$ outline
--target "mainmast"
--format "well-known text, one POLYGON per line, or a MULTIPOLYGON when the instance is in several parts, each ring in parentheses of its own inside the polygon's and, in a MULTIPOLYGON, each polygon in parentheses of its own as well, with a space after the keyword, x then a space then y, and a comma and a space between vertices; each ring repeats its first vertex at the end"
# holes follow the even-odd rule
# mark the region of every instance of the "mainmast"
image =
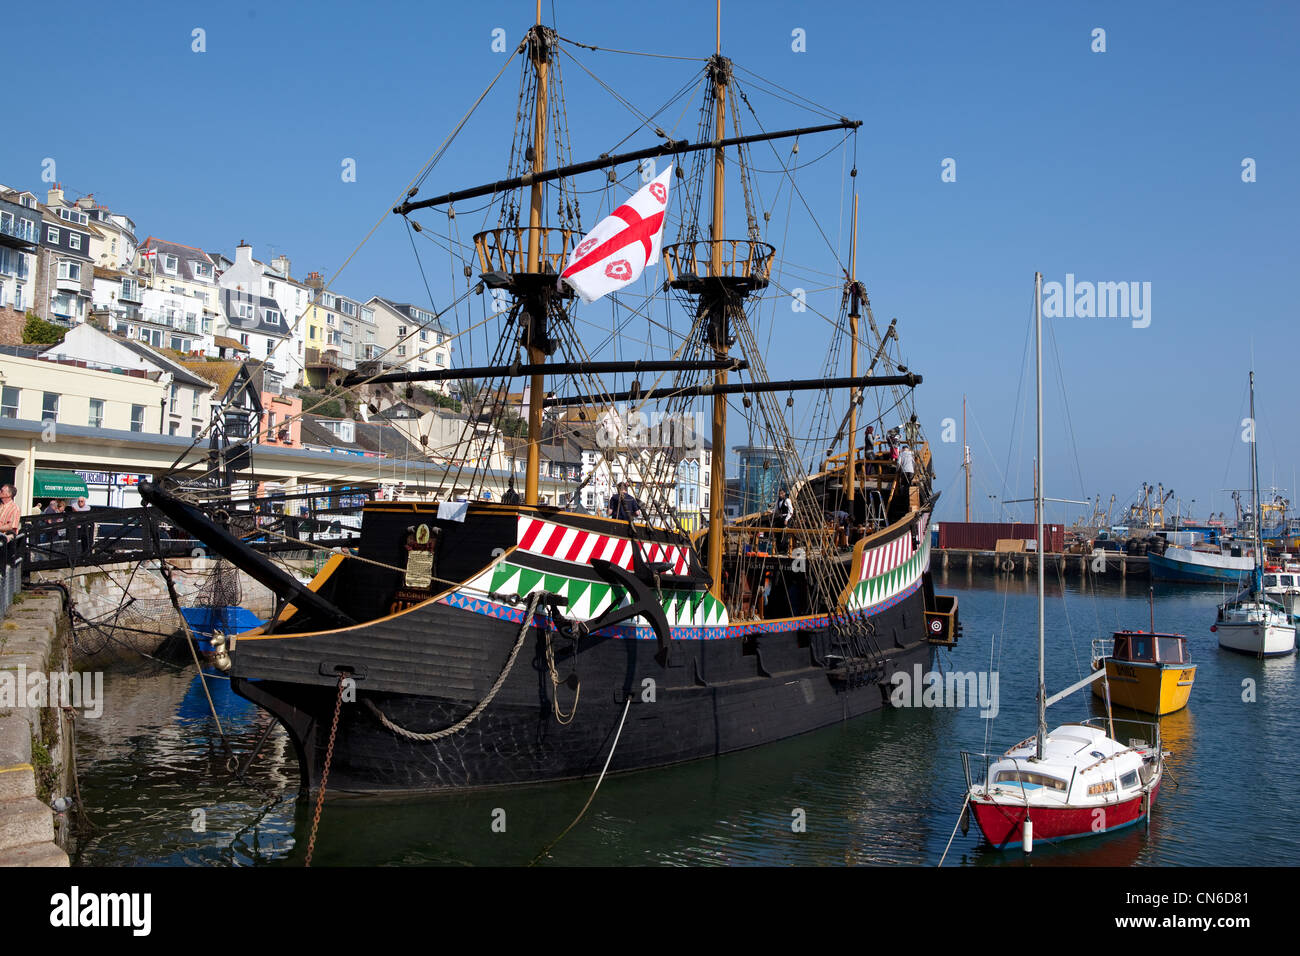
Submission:
MULTIPOLYGON (((550 45, 548 33, 541 24, 541 0, 537 0, 535 25, 529 36, 529 56, 533 63, 536 76, 536 90, 532 148, 532 171, 535 175, 545 170, 550 45)), ((527 459, 524 503, 531 506, 538 504, 538 495, 544 390, 544 375, 539 372, 530 377, 529 394, 527 459)), ((543 183, 535 182, 531 188, 526 271, 536 274, 543 272, 541 244, 542 235, 543 183)), ((535 365, 544 364, 547 353, 543 347, 547 302, 543 297, 530 303, 528 314, 530 320, 525 328, 529 361, 535 365), (540 315, 536 307, 540 304, 540 315)))
MULTIPOLYGON (((715 139, 720 144, 714 151, 713 174, 713 208, 711 230, 710 271, 714 278, 723 275, 723 255, 725 175, 725 153, 721 142, 725 137, 726 94, 731 64, 721 56, 721 0, 717 0, 716 49, 710 72, 714 91, 715 139)), ((726 424, 727 400, 725 395, 712 398, 712 451, 710 485, 708 569, 712 579, 714 598, 723 599, 722 580, 722 562, 725 538, 724 530, 726 489, 726 424)), ((715 300, 715 312, 710 318, 714 356, 718 360, 726 359, 729 348, 729 332, 726 313, 726 294, 715 300)), ((724 368, 714 372, 715 385, 724 386, 729 374, 724 368)))

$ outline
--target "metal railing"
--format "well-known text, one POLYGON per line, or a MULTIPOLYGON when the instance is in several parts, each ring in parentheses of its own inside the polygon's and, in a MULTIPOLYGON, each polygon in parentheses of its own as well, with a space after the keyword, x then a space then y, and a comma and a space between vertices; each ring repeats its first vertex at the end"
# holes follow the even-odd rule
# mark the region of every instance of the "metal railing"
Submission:
POLYGON ((26 538, 22 533, 11 538, 5 535, 0 535, 0 618, 4 615, 11 605, 15 596, 21 589, 21 582, 23 570, 23 560, 26 549, 26 538))

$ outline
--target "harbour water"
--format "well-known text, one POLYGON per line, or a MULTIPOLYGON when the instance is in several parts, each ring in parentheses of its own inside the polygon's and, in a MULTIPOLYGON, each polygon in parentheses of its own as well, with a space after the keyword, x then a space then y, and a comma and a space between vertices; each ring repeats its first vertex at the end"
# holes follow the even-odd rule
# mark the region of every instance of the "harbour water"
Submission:
MULTIPOLYGON (((1035 731, 1037 584, 1032 576, 995 577, 954 571, 936 574, 937 589, 959 594, 965 634, 959 646, 935 657, 942 670, 998 674, 998 714, 982 720, 979 705, 894 709, 753 751, 666 769, 607 778, 581 822, 545 853, 590 797, 593 781, 424 799, 326 801, 312 865, 631 865, 938 864, 952 836, 944 866, 1281 865, 1300 857, 1300 841, 1286 808, 1300 784, 1300 746, 1293 731, 1297 663, 1294 657, 1261 661, 1220 651, 1211 630, 1219 591, 1156 586, 1156 628, 1184 633, 1198 669, 1190 706, 1161 720, 1165 748, 1172 753, 1149 833, 1141 827, 1057 846, 1040 843, 1031 857, 981 846, 977 828, 953 834, 965 789, 960 750, 1001 751, 1035 731)), ((297 772, 293 751, 278 727, 242 783, 225 770, 229 760, 193 669, 107 674, 105 716, 78 724, 81 793, 94 826, 73 858, 78 865, 302 865, 314 808, 296 800, 297 772)), ((1092 639, 1122 627, 1146 628, 1149 620, 1145 582, 1102 586, 1096 593, 1076 576, 1047 584, 1047 683, 1050 694, 1087 674, 1092 639)), ((242 761, 268 720, 217 679, 209 681, 226 735, 242 761)), ((1050 709, 1049 726, 1106 712, 1086 688, 1050 709)))

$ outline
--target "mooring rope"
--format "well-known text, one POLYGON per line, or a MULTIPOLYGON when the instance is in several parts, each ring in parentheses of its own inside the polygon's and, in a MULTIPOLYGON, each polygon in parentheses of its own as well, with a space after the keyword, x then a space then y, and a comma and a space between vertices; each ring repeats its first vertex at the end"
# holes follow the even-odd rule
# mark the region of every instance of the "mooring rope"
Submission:
POLYGON ((533 866, 567 835, 577 824, 582 818, 592 803, 606 775, 609 766, 620 739, 632 699, 630 695, 626 700, 624 710, 612 745, 601 773, 591 794, 577 816, 555 839, 545 846, 528 865, 533 866))
POLYGON ((962 820, 970 801, 970 794, 968 789, 964 803, 956 824, 939 862, 937 867, 941 868, 954 839, 957 831, 960 828, 962 820))
POLYGON ((391 732, 414 742, 432 742, 452 735, 462 730, 475 720, 490 704, 500 690, 511 671, 531 626, 534 614, 545 592, 537 591, 530 596, 519 634, 507 661, 489 692, 467 716, 453 725, 440 731, 425 733, 416 733, 400 726, 391 721, 373 701, 367 698, 362 701, 373 715, 391 732))

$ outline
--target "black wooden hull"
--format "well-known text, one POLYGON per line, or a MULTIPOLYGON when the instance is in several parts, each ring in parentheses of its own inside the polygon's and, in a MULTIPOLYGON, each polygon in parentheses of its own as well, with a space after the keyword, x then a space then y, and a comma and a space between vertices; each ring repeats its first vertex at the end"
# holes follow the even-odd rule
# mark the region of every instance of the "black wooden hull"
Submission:
POLYGON ((520 632, 521 622, 431 601, 404 613, 345 630, 238 640, 232 688, 279 719, 295 743, 305 791, 319 787, 337 694, 337 671, 353 673, 358 702, 343 703, 327 787, 329 793, 395 793, 495 787, 579 778, 601 772, 626 708, 628 712, 609 772, 632 771, 727 753, 801 734, 877 710, 886 703, 891 673, 929 664, 932 650, 926 635, 924 587, 917 587, 869 617, 874 633, 867 656, 852 656, 815 617, 808 626, 735 637, 672 641, 666 667, 656 660, 657 642, 628 636, 587 636, 574 647, 567 639, 553 638, 560 686, 555 689, 546 660, 545 628, 531 627, 515 664, 493 702, 462 732, 435 742, 412 742, 386 729, 363 702, 369 699, 395 724, 417 733, 441 730, 466 716, 495 683, 520 632), (566 724, 555 717, 555 696, 563 715, 577 711, 566 724), (579 692, 565 680, 571 673, 581 683, 579 692))

